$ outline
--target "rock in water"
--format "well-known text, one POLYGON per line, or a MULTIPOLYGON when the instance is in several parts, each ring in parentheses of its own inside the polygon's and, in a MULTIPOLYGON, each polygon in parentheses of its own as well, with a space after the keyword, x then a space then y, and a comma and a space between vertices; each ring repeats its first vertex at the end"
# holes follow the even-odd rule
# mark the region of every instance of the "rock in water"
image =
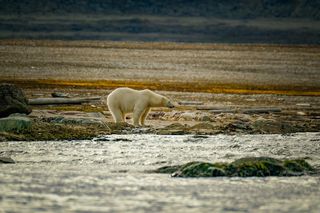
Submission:
POLYGON ((21 89, 12 84, 11 84, 4 83, 0 84, 0 117, 6 117, 14 113, 22 113, 27 114, 31 113, 31 109, 28 105, 28 101, 23 92, 21 89))
POLYGON ((0 164, 14 164, 15 162, 12 158, 8 157, 0 157, 0 164))
POLYGON ((235 161, 229 164, 225 163, 192 162, 181 165, 170 166, 162 167, 153 172, 160 173, 171 173, 173 177, 215 177, 219 176, 238 177, 250 177, 257 176, 255 177, 276 176, 297 176, 307 174, 311 174, 315 171, 306 161, 301 159, 285 160, 280 160, 272 158, 266 157, 253 157, 249 158, 242 158, 235 161))
POLYGON ((30 118, 24 115, 16 114, 5 118, 1 118, 0 121, 0 132, 7 131, 13 131, 11 130, 19 131, 30 128, 32 124, 32 122, 30 118))

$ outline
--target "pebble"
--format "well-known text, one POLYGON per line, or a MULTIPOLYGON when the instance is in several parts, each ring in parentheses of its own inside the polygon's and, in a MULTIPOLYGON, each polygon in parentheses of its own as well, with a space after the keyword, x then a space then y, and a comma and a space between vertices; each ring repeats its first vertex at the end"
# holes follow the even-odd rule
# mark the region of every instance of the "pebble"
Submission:
POLYGON ((297 115, 305 116, 307 114, 305 112, 299 111, 298 110, 297 115))

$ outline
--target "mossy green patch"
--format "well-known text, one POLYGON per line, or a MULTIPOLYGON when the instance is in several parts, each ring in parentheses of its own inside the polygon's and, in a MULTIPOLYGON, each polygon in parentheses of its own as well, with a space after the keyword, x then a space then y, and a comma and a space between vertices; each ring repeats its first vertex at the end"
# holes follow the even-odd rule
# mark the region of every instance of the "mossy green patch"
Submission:
POLYGON ((220 176, 224 176, 226 175, 224 170, 223 169, 220 164, 215 165, 215 164, 203 162, 190 162, 192 163, 188 163, 179 168, 180 169, 176 171, 171 175, 174 177, 205 177, 220 176))
POLYGON ((235 177, 233 176, 242 177, 251 177, 255 176, 259 177, 272 176, 297 176, 301 175, 314 173, 312 166, 302 159, 282 160, 266 157, 252 157, 248 158, 242 158, 232 162, 228 164, 226 163, 219 163, 197 162, 191 162, 181 165, 170 166, 162 167, 153 172, 160 173, 171 173, 173 177, 211 177, 224 176, 235 177))

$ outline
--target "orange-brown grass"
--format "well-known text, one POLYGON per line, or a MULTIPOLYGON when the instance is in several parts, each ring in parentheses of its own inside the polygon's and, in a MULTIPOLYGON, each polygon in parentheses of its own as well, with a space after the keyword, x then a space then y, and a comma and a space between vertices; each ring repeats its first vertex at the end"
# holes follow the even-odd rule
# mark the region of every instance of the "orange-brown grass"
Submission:
POLYGON ((258 85, 236 84, 220 84, 203 81, 180 82, 176 81, 143 81, 121 80, 82 81, 78 80, 58 80, 48 79, 30 80, 8 79, 0 79, 0 82, 5 82, 17 84, 24 88, 55 88, 59 87, 61 88, 65 87, 84 88, 107 89, 112 89, 120 87, 128 87, 136 89, 147 89, 169 91, 192 92, 218 93, 241 94, 273 94, 292 95, 315 96, 320 96, 320 88, 316 87, 309 87, 307 86, 303 87, 299 86, 283 85, 280 86, 276 85, 258 85))

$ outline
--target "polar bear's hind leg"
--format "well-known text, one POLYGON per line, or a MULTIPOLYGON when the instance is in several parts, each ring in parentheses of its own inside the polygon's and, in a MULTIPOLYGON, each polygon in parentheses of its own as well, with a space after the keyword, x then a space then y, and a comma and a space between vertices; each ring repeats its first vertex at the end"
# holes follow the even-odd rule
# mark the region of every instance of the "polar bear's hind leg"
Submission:
POLYGON ((112 115, 115 122, 118 123, 126 121, 124 119, 124 115, 121 111, 120 109, 114 107, 110 107, 109 111, 110 111, 112 115))

